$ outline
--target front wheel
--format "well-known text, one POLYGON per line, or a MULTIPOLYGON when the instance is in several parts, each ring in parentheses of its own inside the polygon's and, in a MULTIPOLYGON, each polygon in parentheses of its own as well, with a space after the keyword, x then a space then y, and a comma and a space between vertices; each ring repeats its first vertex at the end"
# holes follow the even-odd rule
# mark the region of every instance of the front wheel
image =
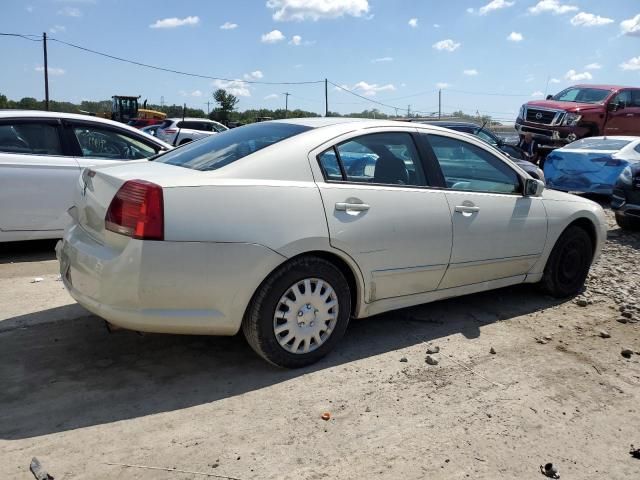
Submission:
POLYGON ((330 262, 316 257, 301 257, 291 261, 274 272, 258 289, 248 308, 242 325, 244 334, 249 344, 258 354, 271 363, 286 368, 297 368, 309 365, 317 361, 333 349, 345 332, 350 317, 351 299, 348 283, 340 270, 330 262))
POLYGON ((556 298, 562 298, 577 294, 582 288, 587 277, 593 256, 593 247, 591 239, 586 231, 578 226, 570 226, 559 238, 555 245, 547 262, 541 284, 545 291, 556 298))

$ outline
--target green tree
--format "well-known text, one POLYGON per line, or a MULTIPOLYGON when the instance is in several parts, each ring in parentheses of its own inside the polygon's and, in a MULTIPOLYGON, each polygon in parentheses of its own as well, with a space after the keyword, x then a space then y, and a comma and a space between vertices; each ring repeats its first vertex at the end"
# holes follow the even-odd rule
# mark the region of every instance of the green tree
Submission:
POLYGON ((210 118, 222 122, 227 122, 231 119, 231 115, 239 101, 237 97, 229 93, 223 89, 217 89, 213 94, 213 98, 219 105, 219 107, 213 110, 210 115, 210 118))

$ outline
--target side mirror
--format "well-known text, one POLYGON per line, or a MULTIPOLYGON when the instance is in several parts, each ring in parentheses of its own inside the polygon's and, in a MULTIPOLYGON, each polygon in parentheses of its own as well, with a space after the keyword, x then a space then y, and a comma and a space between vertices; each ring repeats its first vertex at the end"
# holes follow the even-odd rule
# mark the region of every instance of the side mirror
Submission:
POLYGON ((524 192, 524 196, 533 197, 540 197, 544 190, 544 184, 541 180, 530 178, 525 179, 524 192))
POLYGON ((554 96, 550 94, 546 96, 546 100, 551 100, 553 97, 554 96))

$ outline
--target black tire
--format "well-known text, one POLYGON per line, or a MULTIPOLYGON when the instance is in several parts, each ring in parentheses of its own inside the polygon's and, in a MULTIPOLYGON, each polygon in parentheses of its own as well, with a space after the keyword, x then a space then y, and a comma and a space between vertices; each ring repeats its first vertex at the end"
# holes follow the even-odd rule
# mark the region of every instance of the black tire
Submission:
POLYGON ((184 139, 180 141, 179 145, 183 145, 192 141, 191 139, 184 139))
POLYGON ((621 229, 635 231, 640 230, 640 220, 633 219, 620 214, 616 212, 615 216, 616 222, 621 229))
POLYGON ((574 225, 567 228, 559 238, 555 245, 547 262, 541 284, 545 291, 556 298, 562 298, 578 294, 582 288, 587 277, 593 256, 593 247, 591 239, 587 232, 582 228, 574 225))
POLYGON ((316 257, 310 256, 297 258, 282 266, 270 275, 257 290, 248 307, 242 325, 243 332, 250 346, 263 358, 274 365, 286 368, 300 368, 314 363, 323 357, 334 348, 344 334, 350 318, 351 300, 349 285, 341 271, 329 261, 316 257), (274 319, 280 300, 290 288, 298 282, 309 278, 319 279, 329 284, 335 293, 338 309, 336 322, 328 337, 316 348, 306 353, 292 353, 279 344, 274 328, 274 319))

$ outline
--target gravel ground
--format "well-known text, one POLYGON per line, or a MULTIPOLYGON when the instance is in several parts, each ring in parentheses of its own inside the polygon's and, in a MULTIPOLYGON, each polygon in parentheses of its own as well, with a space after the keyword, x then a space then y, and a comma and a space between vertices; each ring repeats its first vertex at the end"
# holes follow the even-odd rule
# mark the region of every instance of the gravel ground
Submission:
POLYGON ((8 247, 0 256, 0 479, 32 478, 27 468, 32 457, 36 456, 56 479, 176 479, 207 478, 204 474, 241 479, 355 479, 368 478, 517 479, 542 478, 539 466, 549 461, 558 466, 563 479, 628 479, 640 477, 640 460, 629 455, 629 444, 640 446, 640 314, 638 298, 640 235, 619 231, 611 215, 609 238, 599 262, 593 268, 584 294, 563 303, 540 294, 534 286, 520 286, 431 304, 353 322, 338 350, 314 367, 293 371, 274 369, 256 357, 241 337, 221 338, 149 335, 121 332, 109 335, 100 321, 75 304, 57 281, 51 243, 8 247), (177 470, 154 470, 117 464, 177 470), (620 353, 630 349, 629 359, 620 353))

